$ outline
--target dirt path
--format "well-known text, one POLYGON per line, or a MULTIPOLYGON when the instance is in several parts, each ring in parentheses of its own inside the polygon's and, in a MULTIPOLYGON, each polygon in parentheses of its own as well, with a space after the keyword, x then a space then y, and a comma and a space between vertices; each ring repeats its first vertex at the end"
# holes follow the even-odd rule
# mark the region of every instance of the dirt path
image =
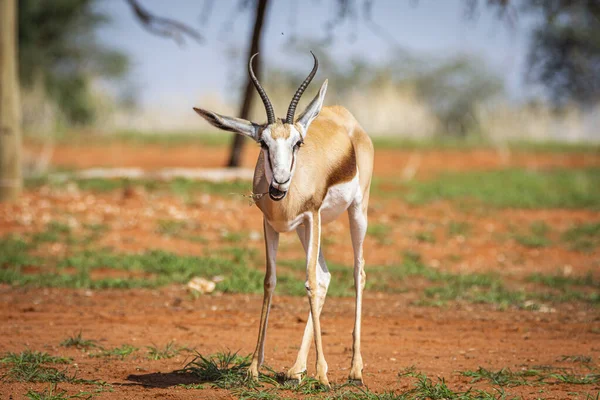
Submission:
MULTIPOLYGON (((183 366, 187 356, 180 355, 170 360, 152 361, 145 358, 145 346, 163 345, 172 340, 207 354, 230 349, 246 354, 253 350, 261 302, 260 296, 227 295, 202 297, 193 301, 181 288, 173 287, 150 291, 140 290, 118 291, 31 290, 2 287, 0 291, 0 317, 4 322, 0 327, 0 348, 6 351, 22 351, 24 347, 73 358, 77 366, 77 377, 84 379, 100 379, 112 384, 113 392, 101 393, 98 398, 140 399, 155 398, 179 399, 212 398, 231 398, 231 393, 220 389, 187 390, 175 385, 191 381, 171 372, 183 366), (85 352, 61 347, 58 343, 81 330, 86 338, 98 340, 105 348, 130 344, 141 349, 125 360, 89 357, 85 352)), ((561 359, 567 355, 590 355, 596 367, 600 354, 600 320, 597 312, 564 306, 551 315, 524 311, 500 312, 477 306, 457 306, 450 309, 422 308, 409 305, 411 296, 368 293, 365 298, 363 339, 366 383, 371 391, 408 390, 413 386, 413 379, 397 377, 399 372, 411 366, 433 378, 442 377, 453 390, 465 390, 471 385, 468 378, 459 375, 457 371, 476 370, 480 366, 495 370, 506 368, 516 371, 544 366, 563 367, 581 372, 582 366, 561 359)), ((266 349, 266 363, 278 371, 283 371, 293 363, 307 314, 306 300, 302 298, 275 297, 266 349)), ((330 381, 339 385, 345 381, 349 368, 353 317, 353 300, 348 298, 328 299, 322 318, 325 348, 330 371, 330 381)), ((584 398, 573 394, 598 391, 600 386, 557 385, 508 387, 507 393, 525 398, 584 398)), ((48 385, 8 383, 3 381, 0 385, 0 393, 18 398, 30 388, 42 388, 48 385)), ((59 384, 64 389, 81 391, 82 385, 59 384)), ((309 374, 313 373, 313 361, 309 361, 309 374)), ((479 388, 490 388, 485 384, 475 384, 479 388)))
MULTIPOLYGON (((374 174, 378 177, 398 177, 406 169, 405 173, 414 174, 418 177, 424 177, 444 171, 463 171, 486 170, 519 166, 534 169, 553 167, 581 168, 600 165, 600 154, 588 153, 537 153, 515 152, 506 154, 490 149, 460 150, 424 150, 418 151, 395 149, 377 149, 374 174)), ((60 144, 55 147, 51 163, 56 166, 79 168, 102 167, 138 167, 150 170, 155 168, 176 167, 223 167, 228 159, 228 149, 224 147, 210 147, 194 144, 183 146, 163 146, 154 144, 134 145, 114 143, 103 145, 89 146, 60 144)), ((244 154, 242 167, 253 168, 259 150, 258 146, 248 145, 244 154)), ((40 150, 30 145, 29 150, 34 154, 40 150)))

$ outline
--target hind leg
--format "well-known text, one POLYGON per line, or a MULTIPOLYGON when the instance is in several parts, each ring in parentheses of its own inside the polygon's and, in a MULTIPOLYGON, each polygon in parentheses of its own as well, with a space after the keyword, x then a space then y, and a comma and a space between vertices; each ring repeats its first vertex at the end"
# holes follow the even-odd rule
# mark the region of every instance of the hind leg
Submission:
POLYGON ((367 206, 364 202, 356 201, 351 204, 348 210, 351 236, 354 255, 354 275, 356 300, 355 309, 355 323, 353 333, 353 343, 351 368, 349 376, 349 380, 362 385, 363 381, 362 375, 363 363, 361 353, 361 326, 362 304, 362 298, 366 280, 366 275, 364 269, 363 244, 367 228, 367 206))

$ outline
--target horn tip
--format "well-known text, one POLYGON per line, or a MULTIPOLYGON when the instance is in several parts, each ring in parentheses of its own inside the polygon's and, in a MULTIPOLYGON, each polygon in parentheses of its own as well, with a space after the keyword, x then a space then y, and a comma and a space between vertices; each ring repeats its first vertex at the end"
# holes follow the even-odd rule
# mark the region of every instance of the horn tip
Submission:
POLYGON ((249 64, 250 67, 253 63, 254 58, 260 53, 258 52, 254 54, 250 57, 249 61, 248 65, 249 64))

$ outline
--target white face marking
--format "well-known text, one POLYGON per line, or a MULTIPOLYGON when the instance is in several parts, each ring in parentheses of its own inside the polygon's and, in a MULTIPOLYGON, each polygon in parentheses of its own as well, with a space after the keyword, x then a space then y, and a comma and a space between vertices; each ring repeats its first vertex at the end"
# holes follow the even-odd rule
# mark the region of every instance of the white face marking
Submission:
POLYGON ((292 177, 297 166, 296 159, 299 148, 297 144, 303 140, 302 136, 294 126, 290 126, 290 134, 288 138, 280 137, 273 138, 270 126, 262 132, 260 140, 264 144, 263 148, 265 164, 265 173, 270 185, 283 192, 287 192, 290 186, 292 177))

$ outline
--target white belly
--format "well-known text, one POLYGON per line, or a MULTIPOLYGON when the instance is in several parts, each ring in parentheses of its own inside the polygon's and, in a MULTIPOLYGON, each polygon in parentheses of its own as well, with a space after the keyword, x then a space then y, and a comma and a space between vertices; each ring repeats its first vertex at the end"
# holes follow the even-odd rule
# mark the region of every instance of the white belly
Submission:
POLYGON ((336 185, 329 188, 320 209, 321 213, 321 221, 323 225, 334 220, 347 209, 354 200, 361 200, 356 197, 362 195, 359 189, 359 176, 358 172, 351 181, 336 185))

